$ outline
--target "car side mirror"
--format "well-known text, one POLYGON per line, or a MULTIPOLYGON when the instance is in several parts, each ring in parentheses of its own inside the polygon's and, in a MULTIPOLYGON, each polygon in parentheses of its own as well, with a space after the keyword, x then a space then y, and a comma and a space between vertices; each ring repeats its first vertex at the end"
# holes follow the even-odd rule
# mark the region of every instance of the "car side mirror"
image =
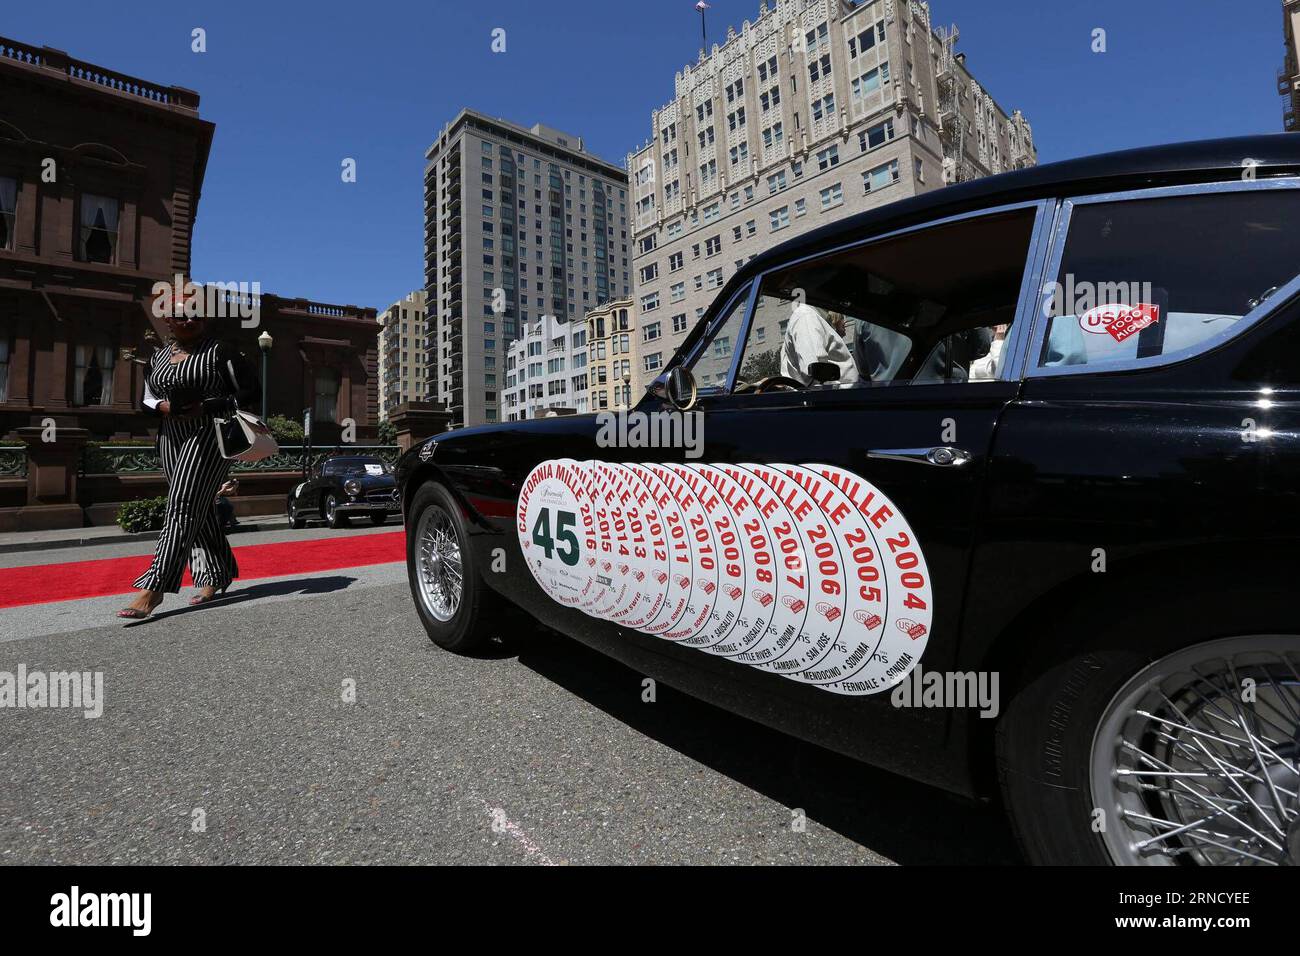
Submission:
POLYGON ((682 366, 677 366, 668 374, 666 386, 667 397, 671 404, 679 410, 685 411, 694 406, 697 398, 697 389, 695 380, 690 370, 682 366))
POLYGON ((823 361, 816 361, 809 364, 807 371, 809 376, 820 385, 822 385, 839 380, 841 376, 839 367, 836 363, 823 361))

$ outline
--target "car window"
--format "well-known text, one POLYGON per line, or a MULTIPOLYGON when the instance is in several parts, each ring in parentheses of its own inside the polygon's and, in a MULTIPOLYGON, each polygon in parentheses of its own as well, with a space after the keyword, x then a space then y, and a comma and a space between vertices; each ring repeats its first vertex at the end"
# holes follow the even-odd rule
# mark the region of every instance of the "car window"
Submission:
POLYGON ((1025 208, 938 225, 867 244, 769 273, 763 280, 736 385, 738 391, 757 389, 763 379, 779 376, 784 387, 832 388, 986 381, 1000 377, 1002 345, 1015 318, 1037 209, 1025 208))
POLYGON ((1240 319, 1300 272, 1300 190, 1251 190, 1245 191, 1080 204, 1073 209, 1058 275, 1045 291, 1044 306, 1048 322, 1035 360, 1039 369, 1140 362, 1157 363, 1174 354, 1185 355, 1238 325, 1240 319))
POLYGON ((324 473, 328 476, 345 476, 352 477, 364 475, 380 475, 387 474, 391 471, 381 459, 338 459, 326 463, 324 473))
POLYGON ((688 365, 696 382, 697 388, 702 392, 715 392, 725 389, 729 373, 739 341, 749 296, 748 287, 735 296, 724 319, 713 324, 713 329, 706 339, 702 348, 688 365))

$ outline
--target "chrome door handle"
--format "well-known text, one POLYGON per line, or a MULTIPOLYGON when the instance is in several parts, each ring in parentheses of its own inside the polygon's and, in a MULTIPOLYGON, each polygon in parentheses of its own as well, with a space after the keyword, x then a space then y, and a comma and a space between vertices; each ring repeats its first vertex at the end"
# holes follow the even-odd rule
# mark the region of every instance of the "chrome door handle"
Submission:
POLYGON ((904 461, 941 467, 959 467, 967 464, 973 460, 972 454, 964 449, 951 446, 938 446, 929 448, 897 448, 868 450, 867 457, 877 459, 904 461))

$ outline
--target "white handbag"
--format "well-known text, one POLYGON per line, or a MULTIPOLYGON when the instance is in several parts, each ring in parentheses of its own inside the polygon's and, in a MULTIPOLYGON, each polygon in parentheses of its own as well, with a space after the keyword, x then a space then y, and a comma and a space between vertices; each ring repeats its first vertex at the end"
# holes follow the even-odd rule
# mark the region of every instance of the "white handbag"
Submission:
MULTIPOLYGON (((214 417, 214 428, 219 451, 223 458, 251 463, 264 459, 278 452, 278 445, 266 423, 257 416, 239 409, 237 405, 234 414, 228 418, 214 417)), ((232 384, 239 389, 232 361, 227 361, 232 384)))

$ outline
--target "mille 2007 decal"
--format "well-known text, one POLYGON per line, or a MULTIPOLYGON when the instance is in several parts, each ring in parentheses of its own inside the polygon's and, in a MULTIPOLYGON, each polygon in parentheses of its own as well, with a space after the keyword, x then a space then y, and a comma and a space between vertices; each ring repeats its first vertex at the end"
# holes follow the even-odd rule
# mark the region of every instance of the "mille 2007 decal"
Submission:
POLYGON ((832 465, 619 463, 556 459, 540 463, 525 479, 518 502, 516 527, 526 564, 542 589, 555 601, 616 624, 841 695, 866 695, 881 692, 903 680, 918 663, 928 639, 934 610, 929 572, 914 531, 890 499, 863 477, 832 465))

